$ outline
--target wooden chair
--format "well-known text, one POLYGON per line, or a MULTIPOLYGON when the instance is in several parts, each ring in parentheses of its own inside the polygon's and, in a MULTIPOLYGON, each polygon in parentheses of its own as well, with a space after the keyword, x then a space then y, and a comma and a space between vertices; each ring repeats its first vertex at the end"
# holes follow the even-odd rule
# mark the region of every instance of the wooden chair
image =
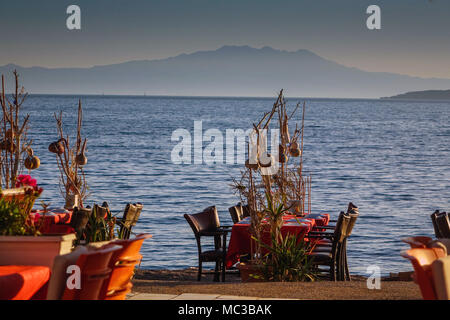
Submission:
POLYGON ((445 256, 444 250, 437 248, 413 248, 415 249, 410 249, 401 253, 401 256, 411 261, 414 269, 414 278, 415 282, 419 285, 423 299, 428 300, 434 300, 437 298, 435 288, 433 283, 433 279, 431 267, 432 263, 436 260, 445 256))
POLYGON ((122 218, 117 220, 117 223, 120 227, 119 234, 119 238, 124 239, 129 239, 131 234, 132 227, 135 226, 139 218, 143 208, 143 204, 139 203, 134 204, 128 203, 125 208, 124 213, 122 218))
POLYGON ((98 300, 100 297, 100 292, 105 280, 109 278, 112 269, 108 267, 111 259, 114 253, 119 251, 122 247, 118 245, 111 245, 106 248, 102 248, 97 250, 89 250, 88 252, 81 254, 75 264, 79 267, 81 274, 81 282, 80 288, 69 289, 66 285, 62 298, 64 300, 98 300))
POLYGON ((199 213, 195 214, 185 214, 184 216, 194 233, 196 239, 198 251, 198 275, 197 280, 200 281, 202 273, 202 266, 203 262, 215 262, 214 281, 219 281, 219 274, 222 273, 222 282, 225 282, 225 267, 227 243, 227 233, 230 232, 229 227, 221 227, 219 217, 215 206, 211 206, 199 213), (203 237, 214 237, 214 250, 204 251, 202 250, 201 239, 203 237))
POLYGON ((104 282, 99 297, 100 300, 125 300, 126 295, 130 292, 132 287, 131 280, 134 274, 135 265, 140 263, 142 256, 139 252, 144 241, 152 236, 148 234, 141 234, 132 239, 114 241, 106 246, 114 245, 118 245, 122 247, 119 251, 114 252, 110 260, 109 267, 112 271, 109 278, 104 282))

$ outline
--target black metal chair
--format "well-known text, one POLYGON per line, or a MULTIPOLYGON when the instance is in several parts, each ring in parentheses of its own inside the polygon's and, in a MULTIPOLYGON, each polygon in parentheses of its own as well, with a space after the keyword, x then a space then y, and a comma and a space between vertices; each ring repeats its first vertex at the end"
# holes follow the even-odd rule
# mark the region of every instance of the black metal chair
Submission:
POLYGON ((88 207, 84 208, 81 208, 75 207, 72 212, 71 219, 69 224, 75 231, 79 240, 84 240, 84 231, 89 221, 89 219, 92 213, 92 209, 88 207))
POLYGON ((436 215, 436 222, 440 237, 437 238, 450 238, 450 223, 449 218, 446 212, 439 213, 441 214, 436 215))
POLYGON ((198 251, 198 275, 197 280, 200 281, 202 274, 202 264, 205 262, 215 262, 214 281, 219 281, 219 276, 221 272, 222 283, 225 281, 225 269, 227 242, 227 233, 231 231, 229 227, 221 227, 219 217, 215 206, 211 206, 196 214, 185 214, 184 216, 194 233, 196 239, 198 251), (213 237, 214 241, 214 250, 202 251, 201 238, 204 237, 213 237))
POLYGON ((351 207, 349 204, 349 209, 347 213, 350 217, 350 220, 344 235, 342 254, 343 255, 342 260, 344 268, 340 270, 343 272, 340 276, 340 278, 346 280, 351 281, 347 256, 347 241, 351 234, 357 219, 359 216, 359 211, 357 207, 355 206, 351 207))
POLYGON ((128 203, 125 208, 123 216, 120 220, 119 218, 116 223, 120 226, 119 233, 119 238, 124 239, 129 239, 132 232, 132 229, 136 224, 139 218, 143 208, 143 205, 140 203, 136 203, 134 204, 128 203))
POLYGON ((329 267, 328 272, 331 281, 336 281, 341 273, 342 263, 342 250, 344 237, 343 232, 347 227, 351 217, 347 216, 343 211, 339 215, 333 233, 322 231, 312 231, 307 234, 308 239, 324 240, 328 240, 326 246, 315 247, 310 254, 310 258, 313 258, 312 263, 317 267, 317 271, 323 271, 318 267, 323 266, 329 267))
POLYGON ((438 211, 440 210, 436 210, 433 214, 430 215, 430 217, 432 221, 433 226, 436 238, 442 238, 442 236, 439 229, 436 221, 436 217, 441 214, 443 214, 438 211))
POLYGON ((245 218, 250 216, 250 212, 248 204, 246 205, 242 205, 241 203, 237 203, 239 204, 237 205, 241 207, 242 217, 245 218))
POLYGON ((243 219, 242 206, 238 205, 236 206, 234 206, 227 209, 229 210, 233 223, 235 224, 239 222, 243 219))
POLYGON ((308 238, 319 240, 312 253, 313 261, 316 265, 325 265, 329 266, 329 273, 331 280, 343 280, 341 281, 351 280, 347 258, 347 240, 351 233, 359 215, 358 208, 350 202, 349 204, 347 213, 341 212, 337 220, 335 226, 319 226, 312 231, 307 236, 308 238), (329 228, 333 230, 333 233, 328 232, 329 228))

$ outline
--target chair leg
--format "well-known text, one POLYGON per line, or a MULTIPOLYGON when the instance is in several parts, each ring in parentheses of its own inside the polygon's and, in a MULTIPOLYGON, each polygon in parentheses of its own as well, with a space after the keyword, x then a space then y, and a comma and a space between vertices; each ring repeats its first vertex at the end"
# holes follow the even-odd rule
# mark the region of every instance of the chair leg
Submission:
POLYGON ((331 281, 336 281, 336 262, 335 258, 334 258, 330 266, 330 275, 331 281))
POLYGON ((339 260, 337 264, 339 269, 338 272, 338 280, 340 281, 344 281, 345 279, 344 273, 343 256, 343 243, 339 245, 338 260, 339 258, 339 260))
POLYGON ((214 282, 219 282, 219 276, 220 272, 219 268, 220 266, 218 261, 216 261, 215 264, 214 280, 214 282))
POLYGON ((347 256, 346 243, 345 243, 344 260, 345 265, 345 269, 346 279, 349 281, 351 281, 351 276, 350 276, 348 263, 347 256))
POLYGON ((225 271, 226 268, 225 263, 225 259, 223 259, 221 264, 222 274, 222 282, 225 282, 225 273, 226 269, 225 271))
POLYGON ((199 264, 198 271, 197 281, 201 281, 202 269, 202 262, 203 261, 199 260, 199 264))

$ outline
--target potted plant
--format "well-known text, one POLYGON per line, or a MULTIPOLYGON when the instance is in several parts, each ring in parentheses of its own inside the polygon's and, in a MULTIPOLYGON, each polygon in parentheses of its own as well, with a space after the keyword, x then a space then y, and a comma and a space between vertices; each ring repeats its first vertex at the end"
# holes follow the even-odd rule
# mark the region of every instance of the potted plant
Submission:
POLYGON ((116 225, 116 218, 117 217, 113 216, 106 202, 101 206, 94 204, 94 207, 92 209, 88 208, 82 210, 88 211, 86 225, 82 229, 78 230, 77 235, 77 243, 83 245, 88 244, 100 246, 106 244, 111 241, 117 238, 115 229, 116 225))
POLYGON ((35 200, 42 194, 42 189, 37 186, 36 180, 26 175, 18 175, 16 187, 17 188, 2 190, 0 196, 0 265, 42 265, 52 267, 54 257, 61 254, 69 253, 73 246, 73 242, 76 234, 44 236, 39 231, 42 222, 42 218, 30 214, 35 200))
MULTIPOLYGON (((309 212, 311 207, 311 177, 303 177, 303 137, 305 106, 304 103, 300 130, 297 124, 294 133, 290 135, 288 122, 292 119, 299 108, 299 104, 289 113, 282 89, 270 112, 265 113, 259 122, 253 125, 254 129, 250 137, 250 141, 248 150, 249 158, 239 180, 234 179, 234 187, 237 191, 242 201, 247 202, 250 214, 251 252, 249 261, 238 265, 243 279, 253 280, 272 279, 263 275, 270 270, 279 270, 277 262, 282 260, 279 255, 292 249, 302 252, 301 248, 294 247, 290 238, 283 238, 280 232, 283 214, 288 211, 293 211, 298 215, 304 215, 306 206, 309 212), (280 134, 280 142, 278 150, 272 150, 273 155, 269 155, 263 147, 267 144, 267 131, 272 121, 278 114, 278 127, 280 134), (276 171, 271 171, 268 167, 277 167, 276 171), (269 238, 268 243, 262 240, 269 238), (268 233, 269 237, 262 236, 268 233)), ((296 269, 299 266, 291 266, 296 269)))
POLYGON ((56 255, 70 252, 75 234, 60 236, 42 236, 39 231, 41 219, 33 219, 30 212, 36 199, 40 196, 42 189, 38 187, 36 181, 29 176, 21 174, 24 168, 30 171, 39 168, 40 161, 31 148, 32 141, 28 138, 29 116, 21 117, 20 112, 23 104, 27 97, 23 87, 19 86, 19 74, 14 70, 15 88, 10 96, 6 94, 6 86, 4 77, 2 74, 2 85, 0 95, 0 103, 2 110, 2 116, 0 120, 0 179, 1 183, 0 204, 0 265, 10 265, 14 264, 23 265, 46 265, 52 267, 53 259, 56 255))

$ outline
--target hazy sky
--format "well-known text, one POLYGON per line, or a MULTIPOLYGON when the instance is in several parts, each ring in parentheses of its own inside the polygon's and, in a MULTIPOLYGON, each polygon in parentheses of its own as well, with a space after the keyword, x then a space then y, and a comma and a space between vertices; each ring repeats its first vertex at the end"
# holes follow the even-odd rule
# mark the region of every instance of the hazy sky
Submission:
POLYGON ((0 29, 3 33, 0 48, 0 65, 11 63, 27 66, 65 67, 101 65, 139 59, 155 59, 203 50, 213 50, 227 44, 248 45, 256 47, 269 46, 279 49, 291 50, 308 49, 324 57, 346 65, 370 71, 386 71, 419 76, 450 78, 450 0, 389 0, 383 1, 367 0, 222 0, 159 0, 42 0, 38 1, 10 0, 0 0, 0 29), (382 12, 382 30, 373 31, 366 29, 366 8, 371 4, 380 5, 382 12), (71 3, 81 6, 82 31, 69 31, 66 27, 66 9, 71 3))

